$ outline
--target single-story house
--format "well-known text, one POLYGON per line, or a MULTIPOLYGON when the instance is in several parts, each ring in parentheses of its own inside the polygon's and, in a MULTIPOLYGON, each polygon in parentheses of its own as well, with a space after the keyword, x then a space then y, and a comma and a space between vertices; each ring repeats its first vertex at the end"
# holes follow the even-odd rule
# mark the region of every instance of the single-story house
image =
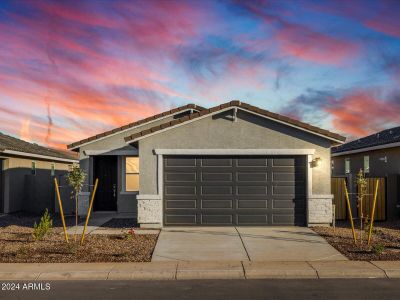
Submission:
POLYGON ((365 176, 371 178, 380 178, 384 179, 380 188, 386 196, 385 203, 382 204, 385 211, 381 213, 389 220, 398 219, 400 210, 400 126, 394 128, 388 129, 332 148, 332 176, 346 178, 349 190, 356 191, 355 183, 357 174, 361 168, 365 172, 365 176))
MULTIPOLYGON (((136 212, 141 227, 155 227, 188 225, 217 226, 254 225, 260 226, 277 225, 300 225, 327 224, 332 221, 332 198, 330 180, 330 147, 345 142, 344 136, 238 101, 232 101, 209 109, 191 104, 168 111, 86 139, 69 145, 68 149, 78 152, 81 166, 89 174, 88 185, 93 184, 95 178, 99 178, 99 186, 94 205, 94 211, 136 212)), ((89 193, 82 193, 81 201, 89 203, 89 193)))
MULTIPOLYGON (((41 213, 47 208, 51 213, 58 210, 55 197, 54 176, 61 180, 68 170, 69 166, 78 162, 76 154, 44 147, 31 143, 0 133, 0 213, 10 213, 24 211, 35 213, 41 213)), ((64 193, 64 198, 69 197, 68 193, 64 193)))

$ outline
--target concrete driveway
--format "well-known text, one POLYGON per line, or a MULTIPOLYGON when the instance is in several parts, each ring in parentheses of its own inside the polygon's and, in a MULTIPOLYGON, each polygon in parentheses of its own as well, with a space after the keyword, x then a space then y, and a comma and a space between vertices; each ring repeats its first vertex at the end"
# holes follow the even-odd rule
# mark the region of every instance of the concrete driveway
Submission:
POLYGON ((170 227, 162 229, 153 254, 152 261, 233 261, 237 260, 246 261, 307 261, 330 260, 348 260, 346 258, 326 242, 327 241, 310 229, 305 227, 170 227))

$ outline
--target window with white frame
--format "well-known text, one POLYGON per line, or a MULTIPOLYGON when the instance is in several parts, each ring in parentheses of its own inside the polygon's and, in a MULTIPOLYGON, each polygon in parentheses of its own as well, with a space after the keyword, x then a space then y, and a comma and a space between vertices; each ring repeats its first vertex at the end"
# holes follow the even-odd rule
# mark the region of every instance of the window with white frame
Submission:
POLYGON ((369 156, 364 156, 364 173, 369 173, 370 171, 370 167, 369 156))
POLYGON ((345 158, 345 173, 348 174, 350 173, 350 166, 351 168, 350 163, 350 158, 345 158))
POLYGON ((125 162, 125 191, 130 192, 135 192, 139 191, 139 157, 126 157, 125 162))

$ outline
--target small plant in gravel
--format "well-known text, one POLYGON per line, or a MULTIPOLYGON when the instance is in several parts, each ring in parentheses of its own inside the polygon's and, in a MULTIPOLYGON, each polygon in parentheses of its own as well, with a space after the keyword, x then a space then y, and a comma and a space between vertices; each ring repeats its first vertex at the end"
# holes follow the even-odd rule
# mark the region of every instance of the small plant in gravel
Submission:
POLYGON ((133 228, 129 230, 125 236, 126 239, 129 240, 133 240, 131 239, 136 238, 136 234, 134 229, 133 228))
POLYGON ((371 251, 372 249, 372 252, 378 255, 382 254, 385 250, 385 246, 382 244, 378 243, 374 245, 373 244, 371 251))
POLYGON ((66 250, 67 254, 72 254, 76 255, 78 250, 78 245, 75 243, 69 243, 67 244, 66 245, 66 250))
POLYGON ((22 257, 27 255, 29 253, 29 249, 27 247, 23 246, 21 246, 17 251, 16 256, 22 256, 22 257))
POLYGON ((53 223, 49 213, 48 210, 47 208, 40 220, 39 224, 38 225, 35 221, 34 226, 34 231, 32 235, 35 241, 42 240, 48 232, 52 227, 53 223))

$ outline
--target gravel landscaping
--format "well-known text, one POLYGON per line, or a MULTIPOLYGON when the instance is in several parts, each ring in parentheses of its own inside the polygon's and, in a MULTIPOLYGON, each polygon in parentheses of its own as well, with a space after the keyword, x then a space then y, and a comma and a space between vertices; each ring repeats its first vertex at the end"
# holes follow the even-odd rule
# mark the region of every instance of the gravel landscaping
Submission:
MULTIPOLYGON (((42 241, 34 241, 32 237, 34 221, 39 222, 40 216, 24 214, 16 214, 0 218, 0 262, 5 263, 18 262, 25 263, 30 262, 41 263, 55 262, 53 263, 68 262, 146 262, 150 261, 158 236, 157 234, 149 235, 144 234, 138 235, 121 234, 111 235, 87 235, 83 246, 76 246, 73 235, 69 235, 70 240, 70 244, 65 243, 61 222, 58 217, 53 219, 53 227, 42 241)), ((67 217, 67 226, 71 226, 75 224, 75 217, 67 217)), ((81 236, 76 236, 79 241, 81 236)))
MULTIPOLYGON (((358 242, 355 246, 351 228, 349 222, 338 222, 334 231, 332 227, 317 227, 311 228, 316 232, 326 239, 330 245, 331 245, 351 260, 363 260, 367 261, 378 260, 400 260, 400 221, 394 222, 377 222, 374 227, 374 232, 372 237, 371 246, 368 246, 365 239, 361 245, 359 241, 360 230, 356 226, 356 231, 358 242)), ((363 230, 363 236, 367 237, 367 232, 363 230)))

